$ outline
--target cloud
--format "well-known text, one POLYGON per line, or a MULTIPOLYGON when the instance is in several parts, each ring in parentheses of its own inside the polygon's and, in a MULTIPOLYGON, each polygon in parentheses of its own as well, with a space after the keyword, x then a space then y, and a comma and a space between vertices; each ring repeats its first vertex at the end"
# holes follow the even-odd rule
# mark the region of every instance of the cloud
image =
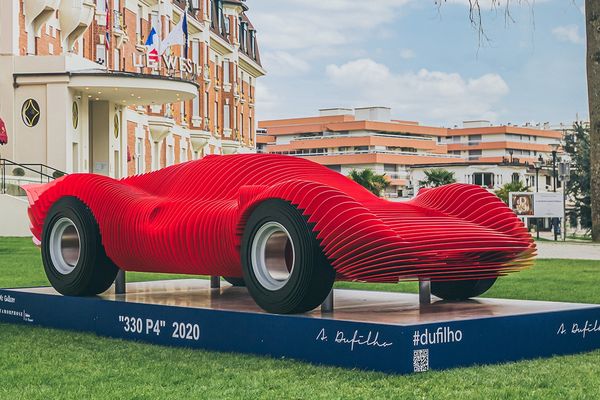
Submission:
POLYGON ((553 29, 552 33, 559 41, 564 42, 568 42, 576 44, 580 44, 584 42, 583 38, 579 33, 579 27, 576 25, 568 25, 564 26, 559 26, 553 29))
POLYGON ((366 39, 364 33, 374 29, 380 29, 386 24, 393 22, 402 8, 415 0, 387 0, 367 1, 345 0, 287 0, 283 6, 281 0, 261 0, 260 11, 251 15, 254 25, 260 28, 260 40, 263 47, 273 51, 280 51, 295 52, 296 57, 309 58, 315 54, 322 54, 336 51, 339 46, 346 46, 366 39))
POLYGON ((273 52, 265 52, 261 57, 262 64, 267 69, 269 74, 284 76, 289 76, 307 73, 310 71, 310 64, 302 59, 286 51, 275 51, 273 52))
POLYGON ((415 52, 411 49, 403 49, 399 52, 399 56, 403 59, 412 59, 416 57, 416 56, 415 52))
POLYGON ((386 65, 365 58, 352 61, 342 65, 331 64, 325 68, 331 83, 337 87, 341 99, 346 99, 344 106, 387 105, 392 107, 394 113, 402 118, 415 118, 443 124, 460 119, 477 119, 481 118, 494 120, 498 117, 497 104, 509 91, 508 84, 497 74, 491 73, 475 78, 466 79, 457 73, 449 73, 422 69, 416 72, 393 73, 386 65))

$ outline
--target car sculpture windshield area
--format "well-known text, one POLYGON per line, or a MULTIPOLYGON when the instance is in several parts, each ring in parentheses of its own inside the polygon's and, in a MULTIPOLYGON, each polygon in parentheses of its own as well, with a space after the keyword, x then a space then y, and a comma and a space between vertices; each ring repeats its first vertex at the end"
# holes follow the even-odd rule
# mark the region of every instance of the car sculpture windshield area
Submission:
POLYGON ((41 246, 44 269, 53 287, 63 295, 86 296, 100 294, 109 288, 119 270, 221 276, 235 285, 244 285, 259 306, 272 313, 299 313, 309 311, 323 302, 336 280, 396 283, 400 280, 430 279, 432 294, 447 300, 461 300, 480 295, 490 288, 498 277, 531 266, 536 246, 523 224, 509 208, 493 194, 478 186, 457 184, 422 190, 411 201, 393 202, 377 197, 345 176, 313 162, 292 156, 248 154, 244 155, 213 156, 118 180, 96 174, 71 174, 44 185, 25 186, 30 203, 29 213, 34 237, 41 246))

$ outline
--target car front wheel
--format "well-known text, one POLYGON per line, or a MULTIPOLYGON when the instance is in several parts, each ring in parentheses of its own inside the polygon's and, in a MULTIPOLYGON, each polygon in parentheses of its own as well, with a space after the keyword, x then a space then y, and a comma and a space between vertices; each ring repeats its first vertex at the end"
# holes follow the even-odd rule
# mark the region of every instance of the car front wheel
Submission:
POLYGON ((255 208, 247 221, 242 240, 242 263, 245 283, 251 295, 259 306, 269 312, 283 314, 308 312, 323 302, 331 290, 335 279, 335 272, 323 253, 315 234, 302 214, 296 207, 285 201, 277 199, 268 199, 255 208))

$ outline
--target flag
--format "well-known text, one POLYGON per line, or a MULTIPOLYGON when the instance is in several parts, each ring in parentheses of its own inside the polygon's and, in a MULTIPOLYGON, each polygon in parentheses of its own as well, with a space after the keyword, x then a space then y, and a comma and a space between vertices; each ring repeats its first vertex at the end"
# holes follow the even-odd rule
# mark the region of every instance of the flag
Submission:
POLYGON ((185 45, 187 51, 188 28, 187 25, 187 13, 184 14, 180 21, 163 41, 160 47, 160 56, 170 47, 177 44, 181 45, 185 45))
POLYGON ((157 34, 156 29, 152 28, 145 44, 147 51, 149 60, 155 63, 159 63, 159 57, 160 41, 157 34))
MULTIPOLYGON (((108 51, 110 47, 110 38, 111 40, 110 31, 110 10, 109 3, 110 2, 106 1, 106 26, 105 41, 105 45, 108 56, 108 51)), ((108 59, 105 64, 108 65, 108 59)))

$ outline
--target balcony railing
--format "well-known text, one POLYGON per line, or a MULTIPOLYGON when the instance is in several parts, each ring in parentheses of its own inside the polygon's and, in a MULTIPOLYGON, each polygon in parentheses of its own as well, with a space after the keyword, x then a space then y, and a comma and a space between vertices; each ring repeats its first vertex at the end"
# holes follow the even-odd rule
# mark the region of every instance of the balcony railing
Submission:
POLYGON ((409 152, 390 150, 378 150, 373 149, 369 150, 354 150, 342 151, 322 152, 300 153, 293 151, 275 151, 269 153, 276 154, 283 154, 299 156, 303 157, 320 156, 352 155, 375 154, 382 154, 401 155, 410 156, 431 157, 458 160, 464 160, 463 157, 456 155, 452 155, 432 153, 409 152))
POLYGON ((346 134, 317 136, 305 137, 298 138, 293 140, 310 140, 333 139, 360 138, 375 137, 395 138, 402 139, 420 140, 430 142, 436 141, 432 138, 416 137, 417 136, 402 135, 382 134, 376 133, 378 134, 363 135, 355 136, 346 134))

